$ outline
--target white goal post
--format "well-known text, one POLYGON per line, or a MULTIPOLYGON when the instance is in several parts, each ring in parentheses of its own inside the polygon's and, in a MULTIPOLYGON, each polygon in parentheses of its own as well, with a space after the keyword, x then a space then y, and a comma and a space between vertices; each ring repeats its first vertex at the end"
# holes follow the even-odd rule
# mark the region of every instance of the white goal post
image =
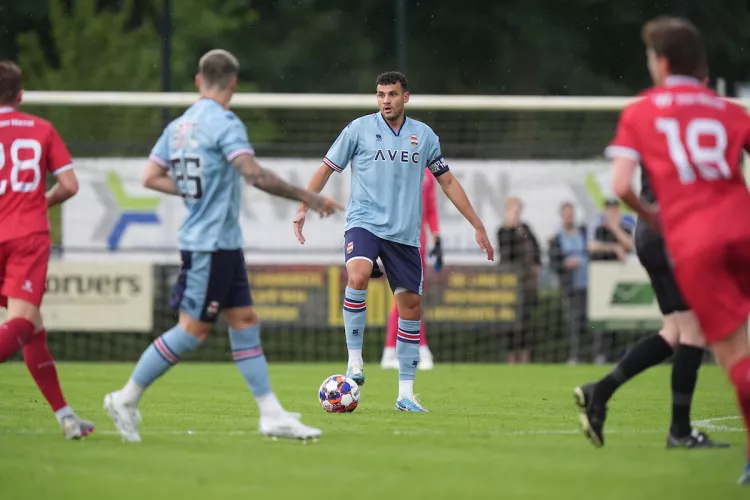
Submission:
MULTIPOLYGON (((511 96, 489 95, 424 95, 416 94, 411 97, 409 108, 415 110, 439 110, 494 111, 503 110, 548 111, 617 111, 635 99, 631 97, 569 96, 511 96)), ((25 104, 36 105, 104 106, 134 107, 141 106, 188 107, 199 97, 195 93, 181 92, 164 92, 66 91, 26 91, 23 96, 25 104)), ((368 109, 376 107, 374 96, 369 94, 333 94, 261 93, 236 93, 232 100, 232 106, 242 108, 287 109, 368 109)), ((750 98, 731 100, 745 107, 750 107, 750 98)))

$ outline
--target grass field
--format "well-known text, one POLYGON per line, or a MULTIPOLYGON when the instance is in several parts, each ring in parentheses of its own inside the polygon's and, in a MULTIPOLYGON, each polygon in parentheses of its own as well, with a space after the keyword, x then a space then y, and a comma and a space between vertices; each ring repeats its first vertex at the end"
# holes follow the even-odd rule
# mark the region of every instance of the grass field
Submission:
POLYGON ((324 428, 323 438, 314 444, 265 440, 256 434, 257 412, 243 381, 232 364, 183 364, 159 382, 146 395, 141 405, 143 444, 122 444, 101 407, 102 396, 124 383, 133 365, 115 364, 59 364, 68 398, 80 414, 97 422, 97 432, 83 442, 65 442, 21 363, 0 365, 0 499, 103 499, 107 500, 259 498, 304 499, 354 498, 473 499, 747 499, 750 490, 734 484, 744 465, 744 439, 730 388, 716 366, 703 367, 693 417, 719 438, 733 442, 730 450, 664 451, 664 438, 669 419, 669 367, 656 368, 621 390, 611 404, 606 448, 596 450, 580 435, 571 396, 573 386, 604 374, 604 367, 448 365, 418 375, 417 387, 430 414, 402 414, 392 410, 396 374, 370 366, 358 411, 347 415, 327 415, 317 403, 317 390, 324 377, 342 371, 339 365, 271 365, 275 389, 288 408, 303 412, 305 422, 324 428))

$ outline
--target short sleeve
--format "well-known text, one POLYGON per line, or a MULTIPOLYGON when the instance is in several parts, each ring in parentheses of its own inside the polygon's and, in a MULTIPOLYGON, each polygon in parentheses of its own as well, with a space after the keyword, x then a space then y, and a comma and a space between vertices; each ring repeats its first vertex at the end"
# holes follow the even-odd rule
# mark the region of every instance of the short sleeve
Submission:
POLYGON ((54 127, 51 126, 48 144, 48 149, 47 153, 48 157, 48 170, 56 175, 73 168, 72 159, 66 145, 54 127))
POLYGON ((626 107, 621 114, 619 119, 614 138, 605 150, 605 156, 610 159, 621 157, 627 158, 636 161, 640 161, 641 155, 641 150, 635 122, 635 107, 637 104, 626 107))
POLYGON ((252 155, 256 154, 248 138, 246 128, 242 122, 232 114, 227 117, 228 121, 227 126, 219 136, 219 148, 226 159, 230 162, 236 158, 245 154, 252 155))
POLYGON ((352 122, 344 128, 330 148, 323 159, 324 163, 337 172, 342 172, 349 163, 356 152, 357 142, 357 136, 355 126, 352 122))
POLYGON ((164 129, 162 134, 152 149, 149 159, 160 166, 165 169, 169 167, 169 142, 170 128, 169 126, 164 129))
POLYGON ((435 178, 440 176, 449 171, 449 167, 442 155, 439 138, 433 131, 430 131, 429 141, 427 151, 427 159, 426 166, 435 178))

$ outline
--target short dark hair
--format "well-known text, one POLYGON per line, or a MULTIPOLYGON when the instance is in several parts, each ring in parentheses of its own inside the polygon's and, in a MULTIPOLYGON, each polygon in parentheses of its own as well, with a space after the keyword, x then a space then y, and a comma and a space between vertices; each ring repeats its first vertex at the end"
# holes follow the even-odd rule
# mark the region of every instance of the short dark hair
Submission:
POLYGON ((669 63, 670 74, 678 75, 691 76, 702 80, 708 76, 708 68, 706 50, 703 37, 698 29, 688 20, 675 17, 661 16, 646 23, 642 30, 642 39, 647 48, 653 50, 657 56, 666 58, 669 63))
POLYGON ((574 206, 572 202, 566 201, 567 202, 563 202, 560 206, 560 210, 561 212, 565 209, 567 208, 574 209, 574 206))
POLYGON ((203 55, 199 62, 199 72, 203 79, 206 87, 217 87, 223 90, 228 87, 232 77, 237 76, 239 69, 239 64, 237 59, 230 52, 220 49, 214 49, 203 55))
POLYGON ((397 83, 400 83, 403 90, 405 93, 408 89, 408 83, 407 79, 405 75, 399 72, 395 71, 389 71, 381 74, 377 77, 376 81, 376 85, 393 85, 397 83))
POLYGON ((23 90, 22 76, 22 72, 18 65, 11 61, 0 61, 0 104, 15 104, 19 94, 23 90))

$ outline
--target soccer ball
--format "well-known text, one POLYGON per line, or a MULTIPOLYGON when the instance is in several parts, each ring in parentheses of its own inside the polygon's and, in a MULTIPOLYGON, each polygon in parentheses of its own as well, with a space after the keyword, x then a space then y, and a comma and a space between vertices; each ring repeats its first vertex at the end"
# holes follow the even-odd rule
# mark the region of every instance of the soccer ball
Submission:
POLYGON ((360 397, 360 390, 358 385, 351 379, 343 375, 333 375, 324 380, 319 389, 319 400, 322 407, 329 413, 341 413, 352 412, 357 408, 360 397))

